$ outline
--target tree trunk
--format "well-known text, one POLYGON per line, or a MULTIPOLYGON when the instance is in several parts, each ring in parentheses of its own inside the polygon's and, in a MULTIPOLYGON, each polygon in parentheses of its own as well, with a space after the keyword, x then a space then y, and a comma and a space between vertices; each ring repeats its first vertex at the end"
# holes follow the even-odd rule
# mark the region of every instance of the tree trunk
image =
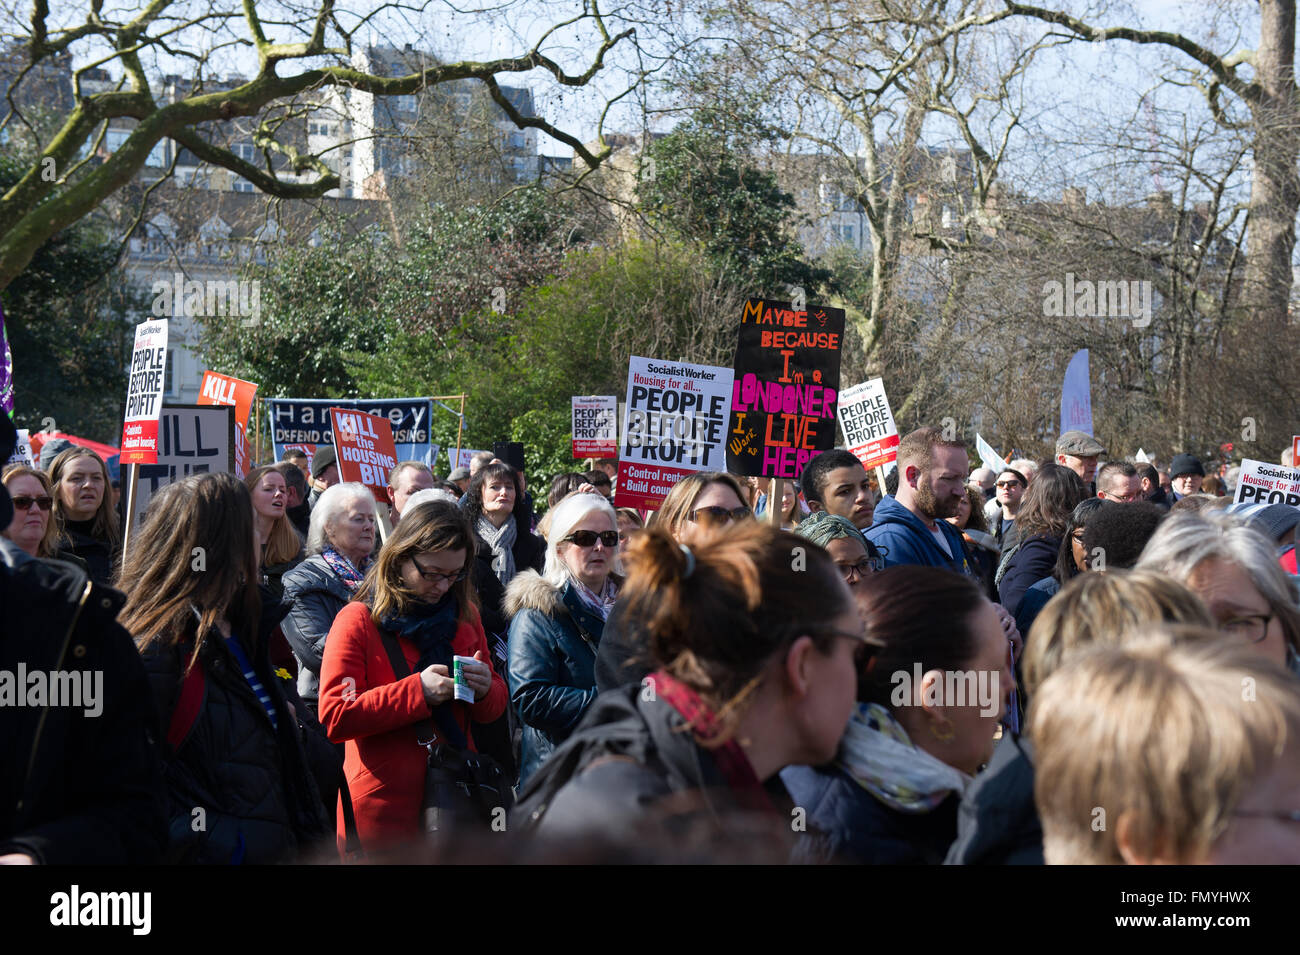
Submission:
POLYGON ((1256 53, 1256 80, 1262 90, 1262 100, 1252 109, 1255 128, 1246 265, 1241 303, 1251 325, 1281 329, 1286 325, 1292 277, 1292 255, 1295 244, 1295 226, 1300 207, 1300 179, 1297 175, 1297 164, 1300 159, 1300 112, 1297 108, 1294 73, 1296 0, 1260 0, 1260 40, 1256 53))

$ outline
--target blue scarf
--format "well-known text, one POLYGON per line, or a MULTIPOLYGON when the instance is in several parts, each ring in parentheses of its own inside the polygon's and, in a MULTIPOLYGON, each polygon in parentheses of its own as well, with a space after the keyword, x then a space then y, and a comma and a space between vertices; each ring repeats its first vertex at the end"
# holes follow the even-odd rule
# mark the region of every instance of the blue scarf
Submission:
POLYGON ((446 666, 450 674, 453 663, 453 649, 452 642, 457 628, 458 604, 453 593, 449 591, 437 604, 416 603, 411 606, 406 614, 395 614, 384 617, 381 621, 381 626, 397 635, 414 643, 419 649, 419 659, 416 670, 422 670, 431 665, 440 664, 446 666))

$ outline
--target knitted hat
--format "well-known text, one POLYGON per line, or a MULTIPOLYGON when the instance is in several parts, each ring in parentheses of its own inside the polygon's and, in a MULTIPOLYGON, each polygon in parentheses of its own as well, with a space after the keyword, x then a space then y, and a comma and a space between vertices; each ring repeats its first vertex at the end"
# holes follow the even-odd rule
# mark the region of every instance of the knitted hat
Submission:
POLYGON ((1197 458, 1189 454, 1179 454, 1173 458, 1169 471, 1169 476, 1171 481, 1182 475, 1195 474, 1204 477, 1205 473, 1204 467, 1197 458))
POLYGON ((333 445, 326 445, 319 448, 312 457, 311 466, 311 474, 314 479, 319 479, 325 469, 336 464, 336 452, 333 445))

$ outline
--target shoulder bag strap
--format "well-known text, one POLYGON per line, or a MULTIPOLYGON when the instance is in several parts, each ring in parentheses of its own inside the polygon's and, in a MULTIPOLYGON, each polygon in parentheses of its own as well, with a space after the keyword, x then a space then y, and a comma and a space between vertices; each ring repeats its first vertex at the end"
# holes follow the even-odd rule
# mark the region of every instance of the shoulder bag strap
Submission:
MULTIPOLYGON (((468 745, 467 740, 449 711, 439 707, 435 710, 437 722, 432 718, 427 718, 417 721, 414 725, 417 735, 417 740, 423 744, 430 742, 439 736, 439 730, 445 740, 460 749, 466 749, 468 745)), ((381 627, 379 633, 395 675, 399 680, 412 673, 395 635, 381 627)))

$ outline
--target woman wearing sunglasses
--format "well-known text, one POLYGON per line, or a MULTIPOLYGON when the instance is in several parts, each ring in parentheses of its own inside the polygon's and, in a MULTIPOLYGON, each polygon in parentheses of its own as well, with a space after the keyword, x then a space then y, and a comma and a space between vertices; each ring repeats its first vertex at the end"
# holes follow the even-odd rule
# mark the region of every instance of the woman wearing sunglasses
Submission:
MULTIPOLYGON (((679 544, 691 544, 703 530, 727 526, 753 517, 746 503, 746 491, 738 478, 726 472, 698 472, 689 475, 673 486, 660 509, 651 516, 647 526, 665 531, 679 544)), ((595 669, 597 687, 600 691, 641 681, 651 669, 644 635, 637 632, 634 622, 625 621, 621 604, 614 608, 601 641, 595 669)))
POLYGON ((50 558, 70 561, 86 569, 84 561, 69 552, 58 547, 59 533, 52 513, 53 495, 49 478, 44 473, 24 465, 12 465, 4 471, 3 482, 13 500, 14 518, 3 534, 30 556, 37 558, 50 558))
POLYGON ((571 734, 597 694, 594 671, 597 649, 621 580, 613 571, 619 543, 616 514, 606 499, 599 494, 586 493, 567 496, 552 511, 543 576, 533 571, 522 571, 507 587, 505 609, 510 619, 508 685, 516 715, 523 725, 520 768, 520 786, 545 760, 553 750, 571 734))
MULTIPOLYGON (((345 742, 345 770, 362 847, 372 854, 421 837, 420 809, 424 792, 427 752, 419 743, 416 724, 431 718, 441 741, 478 751, 472 727, 499 719, 506 707, 506 685, 491 667, 486 638, 468 580, 474 549, 474 532, 460 507, 435 501, 408 508, 355 595, 335 619, 326 642, 321 672, 319 718, 332 742, 345 742), (395 636, 409 673, 398 677, 391 663, 380 630, 395 636), (463 680, 473 694, 473 701, 455 699, 454 656, 472 657, 475 663, 462 663, 463 680)), ((344 813, 338 812, 339 848, 345 843, 344 813)))

